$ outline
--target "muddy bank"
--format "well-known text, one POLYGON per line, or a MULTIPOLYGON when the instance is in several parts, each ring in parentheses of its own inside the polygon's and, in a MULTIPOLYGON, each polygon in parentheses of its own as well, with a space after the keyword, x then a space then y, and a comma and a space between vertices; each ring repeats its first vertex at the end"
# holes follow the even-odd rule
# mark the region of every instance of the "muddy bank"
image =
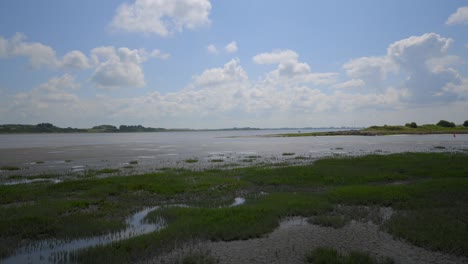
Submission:
POLYGON ((304 256, 314 248, 323 246, 336 248, 339 252, 347 252, 355 250, 367 252, 376 257, 390 257, 398 264, 425 264, 429 263, 440 264, 453 264, 468 263, 468 259, 432 251, 417 247, 398 239, 394 239, 391 235, 381 231, 378 226, 370 222, 366 223, 353 221, 342 228, 337 229, 310 224, 305 217, 295 217, 282 222, 276 230, 262 238, 241 241, 219 242, 203 242, 195 243, 174 251, 165 256, 149 260, 142 263, 173 263, 178 259, 187 254, 194 251, 207 252, 222 263, 230 264, 245 263, 286 263, 295 264, 304 263, 304 256))

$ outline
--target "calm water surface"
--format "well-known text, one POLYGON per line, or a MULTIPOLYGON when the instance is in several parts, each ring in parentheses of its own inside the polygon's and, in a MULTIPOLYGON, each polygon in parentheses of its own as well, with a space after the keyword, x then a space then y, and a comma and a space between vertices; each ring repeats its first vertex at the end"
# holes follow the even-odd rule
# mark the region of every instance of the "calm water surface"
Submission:
POLYGON ((92 169, 113 168, 122 168, 129 165, 129 161, 139 161, 131 171, 147 171, 168 167, 201 168, 215 165, 211 160, 223 160, 222 165, 244 162, 252 156, 258 156, 253 162, 278 162, 300 156, 312 159, 332 155, 360 155, 372 153, 390 153, 414 151, 459 151, 468 150, 468 135, 458 135, 454 138, 452 134, 436 135, 367 136, 338 136, 285 138, 277 137, 254 137, 258 135, 285 133, 297 133, 297 131, 262 130, 258 131, 220 131, 198 132, 169 132, 147 133, 51 134, 0 135, 0 166, 18 166, 21 171, 0 171, 0 177, 13 174, 68 173, 81 172, 92 169), (193 164, 185 163, 186 159, 196 159, 200 161, 193 164), (292 156, 282 156, 287 152, 296 154, 292 156))

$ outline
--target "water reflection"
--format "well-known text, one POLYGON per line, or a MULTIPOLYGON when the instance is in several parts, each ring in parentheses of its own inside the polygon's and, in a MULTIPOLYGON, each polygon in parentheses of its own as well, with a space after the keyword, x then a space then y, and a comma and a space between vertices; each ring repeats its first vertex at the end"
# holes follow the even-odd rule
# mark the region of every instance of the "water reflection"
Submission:
MULTIPOLYGON (((157 219, 154 223, 148 223, 145 219, 148 214, 162 207, 159 206, 145 208, 135 213, 126 220, 127 228, 121 231, 93 237, 71 240, 60 240, 50 239, 37 242, 20 249, 12 256, 3 260, 2 263, 8 264, 25 263, 57 263, 68 262, 70 254, 76 251, 90 247, 101 245, 105 245, 137 236, 161 230, 166 226, 166 221, 161 217, 157 219)), ((227 207, 239 206, 245 203, 245 198, 241 197, 236 197, 233 203, 227 207)), ((188 207, 190 206, 174 204, 168 206, 183 207, 188 207)))

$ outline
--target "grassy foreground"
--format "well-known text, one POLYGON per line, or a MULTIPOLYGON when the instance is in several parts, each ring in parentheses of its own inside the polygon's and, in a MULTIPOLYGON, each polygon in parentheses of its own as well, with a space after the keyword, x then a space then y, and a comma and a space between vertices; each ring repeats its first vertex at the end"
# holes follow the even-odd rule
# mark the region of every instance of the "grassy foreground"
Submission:
MULTIPOLYGON (((147 234, 109 245, 88 249, 72 256, 74 260, 85 263, 122 262, 130 263, 146 259, 171 250, 189 240, 233 240, 254 238, 270 232, 278 226, 280 219, 289 216, 310 216, 326 225, 339 205, 362 205, 391 206, 398 212, 382 227, 387 231, 416 245, 468 257, 468 161, 468 155, 461 153, 406 153, 385 156, 373 155, 363 157, 335 158, 322 159, 311 165, 274 168, 256 167, 196 172, 184 170, 170 170, 162 172, 128 177, 87 178, 53 184, 41 183, 0 187, 0 259, 9 255, 17 248, 29 241, 51 238, 67 239, 103 234, 124 228, 126 216, 145 206, 175 203, 184 203, 198 206, 199 208, 168 207, 150 214, 147 221, 155 221, 162 216, 168 221, 168 227, 159 232, 147 234), (247 204, 231 208, 218 208, 219 205, 228 204, 239 194, 247 198, 247 204), (263 190, 268 195, 258 195, 263 190)), ((340 220, 338 227, 344 223, 340 220)))

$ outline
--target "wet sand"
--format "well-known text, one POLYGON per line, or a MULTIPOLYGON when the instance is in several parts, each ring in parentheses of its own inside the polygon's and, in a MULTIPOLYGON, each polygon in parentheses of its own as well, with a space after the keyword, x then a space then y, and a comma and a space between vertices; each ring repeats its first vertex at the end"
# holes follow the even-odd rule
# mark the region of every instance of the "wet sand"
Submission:
POLYGON ((253 134, 237 133, 248 137, 228 138, 236 133, 230 132, 181 132, 175 133, 84 134, 0 135, 0 166, 14 166, 20 169, 14 171, 0 170, 0 179, 13 175, 27 175, 56 174, 60 176, 71 176, 91 170, 98 170, 106 168, 121 169, 120 174, 126 175, 144 173, 166 168, 182 168, 200 170, 214 167, 237 166, 245 166, 280 163, 284 161, 291 163, 302 163, 295 158, 299 156, 308 159, 303 162, 334 155, 347 155, 352 156, 376 153, 385 154, 402 152, 453 151, 468 151, 468 135, 460 135, 455 138, 451 135, 399 136, 368 137, 362 136, 303 137, 289 138, 273 138, 257 137, 253 134), (196 159, 196 163, 186 163, 186 159, 196 159), (291 156, 283 156, 282 153, 296 153, 291 156), (138 165, 130 165, 129 161, 137 161, 138 165), (221 161, 214 164, 213 160, 221 161))

